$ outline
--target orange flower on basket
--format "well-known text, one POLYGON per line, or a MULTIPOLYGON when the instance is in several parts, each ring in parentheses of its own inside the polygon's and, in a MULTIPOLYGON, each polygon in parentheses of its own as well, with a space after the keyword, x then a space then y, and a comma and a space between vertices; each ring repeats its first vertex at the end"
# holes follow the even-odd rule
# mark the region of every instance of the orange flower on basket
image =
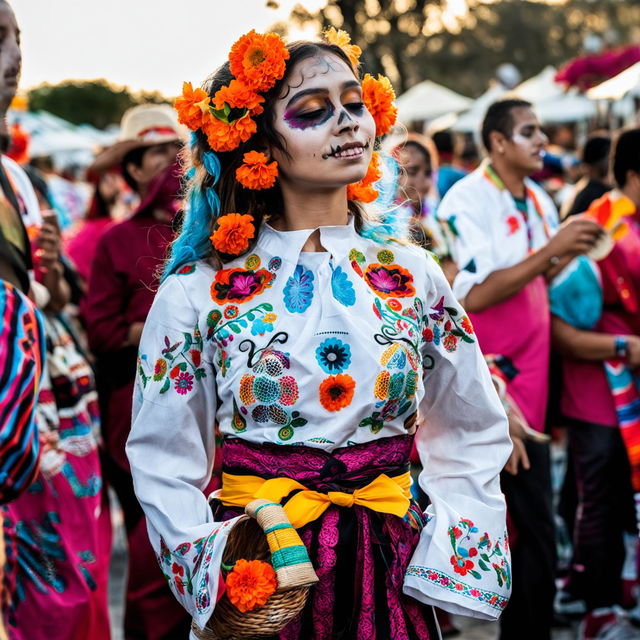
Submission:
POLYGON ((263 110, 261 105, 264 101, 264 97, 260 95, 239 81, 234 79, 230 82, 228 86, 224 86, 215 93, 213 100, 215 109, 220 110, 224 109, 225 102, 229 107, 237 109, 247 109, 252 112, 252 115, 259 115, 263 110))
POLYGON ((236 179, 246 188, 255 190, 268 189, 274 186, 278 173, 277 162, 267 163, 267 158, 263 153, 252 151, 244 154, 243 163, 236 171, 236 179))
POLYGON ((338 374, 326 378, 320 385, 319 389, 321 405, 328 411, 338 411, 350 404, 353 398, 356 383, 348 374, 338 374))
POLYGON ((218 219, 218 227, 211 237, 212 244, 217 251, 228 254, 239 254, 248 248, 250 239, 254 237, 255 233, 255 229, 252 216, 247 214, 230 213, 223 216, 218 219))
POLYGON ((210 100, 209 96, 205 90, 199 88, 193 89, 192 83, 184 81, 182 95, 177 98, 174 103, 174 107, 178 114, 178 121, 194 131, 199 128, 212 117, 209 110, 210 100))
POLYGON ((209 145, 213 151, 220 152, 230 151, 236 149, 241 143, 245 142, 255 134, 257 130, 257 126, 254 120, 247 115, 229 124, 214 117, 204 124, 204 131, 207 137, 209 145))
POLYGON ((275 571, 270 564, 257 560, 248 561, 240 558, 236 563, 233 570, 226 577, 226 593, 231 603, 243 613, 251 611, 264 606, 270 596, 276 591, 277 583, 275 571))
POLYGON ((393 103, 395 99, 395 93, 391 84, 388 78, 379 74, 377 79, 368 74, 366 74, 362 82, 363 102, 373 117, 376 124, 376 136, 382 136, 389 132, 391 128, 395 123, 397 118, 397 109, 393 103))
POLYGON ((265 91, 273 87, 277 81, 283 77, 286 69, 286 62, 289 58, 289 53, 282 39, 275 33, 259 34, 252 30, 244 35, 233 45, 229 56, 230 68, 231 73, 241 82, 254 91, 265 91))
POLYGON ((343 30, 336 30, 333 26, 324 32, 324 39, 330 44, 340 47, 348 57, 351 63, 354 67, 358 67, 359 63, 359 59, 362 53, 361 48, 356 45, 351 44, 351 39, 348 33, 343 30))
POLYGON ((379 166, 380 162, 380 153, 374 152, 368 167, 367 172, 363 179, 359 182, 354 184, 348 185, 347 190, 347 199, 367 203, 373 202, 378 196, 378 191, 372 185, 376 183, 382 176, 379 166))

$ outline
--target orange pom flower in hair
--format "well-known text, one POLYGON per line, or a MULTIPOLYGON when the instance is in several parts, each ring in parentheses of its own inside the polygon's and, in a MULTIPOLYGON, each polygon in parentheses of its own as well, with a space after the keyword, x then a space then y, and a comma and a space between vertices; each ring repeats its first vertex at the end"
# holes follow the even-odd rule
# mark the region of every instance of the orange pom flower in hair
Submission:
POLYGON ((236 563, 233 570, 229 573, 226 579, 226 593, 231 603, 242 612, 252 611, 264 605, 277 588, 277 581, 275 571, 270 564, 257 560, 248 561, 240 558, 236 563))
POLYGON ((283 41, 278 35, 273 33, 259 34, 253 30, 242 36, 233 46, 229 55, 230 69, 235 78, 252 90, 259 92, 269 90, 283 77, 286 69, 286 62, 289 58, 289 53, 283 41))
POLYGON ((199 88, 193 89, 191 82, 184 82, 182 95, 177 98, 174 103, 174 107, 178 114, 178 121, 194 131, 200 128, 212 118, 209 108, 210 106, 210 98, 206 91, 199 88))
POLYGON ((347 199, 366 203, 374 202, 378 196, 378 191, 372 185, 376 183, 383 176, 379 168, 380 160, 379 153, 374 152, 365 176, 360 182, 353 184, 347 186, 347 199))
POLYGON ((397 109, 393 103, 395 99, 395 93, 389 79, 379 74, 377 79, 372 77, 370 74, 366 74, 362 82, 363 101, 366 107, 372 115, 376 125, 376 137, 387 134, 395 123, 397 119, 397 109))
POLYGON ((351 39, 348 33, 343 30, 336 30, 333 26, 324 32, 324 38, 327 43, 340 47, 348 57, 353 67, 358 67, 359 63, 359 59, 362 53, 361 48, 356 45, 351 44, 351 39))
POLYGON ((230 213, 223 216, 218 219, 218 227, 210 238, 215 249, 222 253, 233 255, 240 254, 248 248, 249 242, 255 235, 255 229, 252 216, 247 214, 230 213))
POLYGON ((274 186, 278 173, 277 162, 267 163, 267 158, 263 153, 252 151, 244 154, 243 163, 236 171, 236 177, 242 186, 249 189, 257 190, 268 189, 274 186))
POLYGON ((239 81, 234 79, 226 86, 221 87, 214 96, 213 100, 213 104, 216 110, 223 110, 226 104, 233 109, 246 109, 250 111, 252 115, 259 115, 264 110, 260 104, 264 102, 264 97, 260 95, 239 81))
POLYGON ((207 137, 209 145, 213 151, 220 152, 230 151, 236 149, 241 143, 245 142, 255 134, 257 130, 257 126, 254 120, 248 115, 229 123, 214 117, 213 117, 202 127, 207 137))

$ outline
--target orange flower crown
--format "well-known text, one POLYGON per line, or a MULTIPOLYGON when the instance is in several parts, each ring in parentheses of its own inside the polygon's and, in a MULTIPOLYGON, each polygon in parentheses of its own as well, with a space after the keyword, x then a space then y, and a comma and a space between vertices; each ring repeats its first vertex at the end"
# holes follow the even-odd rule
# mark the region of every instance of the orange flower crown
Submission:
MULTIPOLYGON (((243 36, 232 46, 229 56, 230 71, 234 77, 227 85, 220 88, 212 98, 201 88, 194 89, 190 82, 184 82, 182 94, 175 101, 174 106, 178 114, 178 120, 194 132, 199 130, 204 133, 213 152, 231 152, 258 132, 255 117, 263 112, 264 97, 260 94, 273 88, 284 76, 290 55, 283 40, 276 33, 258 34, 253 30, 243 36)), ((376 127, 376 137, 387 134, 396 121, 395 93, 388 78, 380 75, 376 79, 367 73, 362 80, 363 102, 373 117, 376 127)), ((238 254, 246 249, 255 232, 250 216, 233 213, 218 218, 218 227, 211 237, 213 245, 218 251, 229 254, 238 254)), ((236 178, 243 187, 250 189, 268 189, 274 186, 278 175, 277 161, 269 163, 265 154, 253 151, 244 154, 243 163, 236 171, 236 178)), ((379 153, 374 153, 366 175, 360 182, 348 186, 348 199, 369 203, 374 201, 379 193, 371 186, 381 178, 379 153)), ((350 61, 355 71, 358 67, 361 49, 351 43, 350 37, 346 32, 332 27, 324 33, 325 42, 341 48, 350 61)))

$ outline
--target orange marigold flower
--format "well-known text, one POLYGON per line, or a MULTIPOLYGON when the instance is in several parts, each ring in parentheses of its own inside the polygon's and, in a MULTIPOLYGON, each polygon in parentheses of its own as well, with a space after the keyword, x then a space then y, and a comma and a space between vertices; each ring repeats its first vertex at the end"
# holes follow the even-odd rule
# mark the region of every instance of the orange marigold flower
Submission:
POLYGON ((268 189, 274 186, 278 173, 277 162, 273 161, 267 165, 267 158, 263 153, 252 151, 243 155, 243 164, 236 171, 236 179, 246 188, 255 190, 268 189))
POLYGON ((233 570, 229 573, 226 579, 226 592, 231 603, 244 613, 262 607, 276 590, 277 582, 275 571, 270 564, 257 560, 248 561, 240 558, 236 563, 233 570))
POLYGON ((363 179, 359 182, 354 184, 348 185, 347 190, 347 199, 367 203, 373 202, 378 196, 378 191, 372 185, 382 177, 382 173, 379 169, 380 159, 379 153, 373 152, 371 160, 367 172, 363 179))
POLYGON ((320 385, 319 389, 320 397, 320 401, 323 407, 329 411, 338 411, 350 404, 353 398, 356 383, 348 374, 338 374, 326 378, 320 385))
POLYGON ((202 127, 205 122, 211 117, 209 110, 210 99, 206 91, 199 88, 193 89, 191 82, 183 82, 183 88, 182 95, 177 98, 174 103, 174 107, 178 114, 178 121, 194 131, 202 127))
POLYGON ((282 39, 275 33, 259 34, 252 30, 250 32, 242 36, 232 47, 229 57, 231 73, 241 82, 251 89, 261 92, 272 88, 284 75, 286 68, 286 62, 289 58, 289 53, 282 39))
POLYGON ((333 26, 324 32, 324 37, 327 42, 341 48, 348 57, 352 65, 356 68, 359 64, 359 59, 362 53, 361 48, 356 45, 351 44, 351 39, 348 33, 343 30, 336 30, 333 26))
POLYGON ((257 130, 257 126, 254 120, 248 116, 245 116, 228 124, 214 117, 204 124, 203 128, 208 140, 209 145, 213 151, 220 152, 230 151, 236 149, 241 143, 245 142, 255 134, 257 130))
POLYGON ((230 82, 228 86, 224 86, 214 94, 213 102, 215 109, 220 110, 224 108, 225 102, 230 108, 242 109, 246 108, 254 115, 262 114, 263 109, 261 105, 264 101, 264 97, 254 91, 238 80, 235 79, 230 82))
POLYGON ((391 84, 387 77, 379 75, 377 79, 368 74, 366 74, 362 82, 363 102, 373 117, 376 124, 376 136, 382 136, 389 132, 391 128, 395 123, 397 118, 397 109, 393 103, 395 99, 395 93, 391 84))
POLYGON ((230 254, 239 254, 248 248, 249 244, 249 240, 253 238, 255 234, 255 229, 252 216, 247 214, 230 213, 223 216, 218 219, 218 227, 210 238, 215 249, 223 253, 230 254))

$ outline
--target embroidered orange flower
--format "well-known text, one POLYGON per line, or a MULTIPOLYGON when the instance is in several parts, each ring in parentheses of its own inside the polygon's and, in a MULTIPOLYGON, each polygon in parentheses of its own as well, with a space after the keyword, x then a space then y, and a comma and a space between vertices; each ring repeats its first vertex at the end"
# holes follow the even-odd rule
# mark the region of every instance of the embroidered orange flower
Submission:
POLYGON ((235 79, 230 82, 228 86, 224 86, 215 93, 213 100, 214 109, 220 110, 224 109, 225 103, 229 105, 229 107, 237 109, 248 109, 254 115, 262 114, 263 108, 260 104, 264 102, 264 97, 260 95, 239 81, 235 79))
POLYGON ((255 234, 255 229, 252 216, 247 214, 230 213, 223 216, 218 219, 218 227, 211 237, 212 244, 217 251, 228 254, 239 254, 248 248, 249 244, 249 240, 253 238, 255 234))
POLYGON ((274 186, 278 173, 277 162, 267 163, 267 158, 263 153, 252 151, 244 154, 243 163, 236 171, 236 179, 246 188, 255 190, 268 189, 274 186))
POLYGON ((206 91, 199 88, 193 89, 192 83, 184 81, 182 95, 177 98, 174 103, 174 107, 178 114, 178 121, 192 130, 196 130, 212 118, 209 109, 210 99, 206 91))
POLYGON ((242 612, 252 611, 264 605, 277 588, 277 581, 275 571, 270 564, 257 560, 248 561, 240 558, 236 563, 233 570, 229 573, 226 579, 226 592, 230 602, 242 612))
POLYGON ((379 75, 377 79, 368 74, 366 74, 362 82, 363 102, 373 117, 376 124, 376 136, 382 136, 389 132, 391 128, 395 123, 397 118, 397 109, 393 103, 395 99, 395 93, 391 84, 387 77, 379 75))
POLYGON ((265 91, 273 87, 277 81, 283 77, 286 69, 286 62, 289 58, 289 53, 283 41, 278 35, 273 33, 259 34, 252 30, 250 32, 242 36, 232 47, 229 57, 231 73, 241 82, 254 91, 265 91))
POLYGON ((362 52, 361 48, 356 45, 351 44, 351 39, 348 33, 343 30, 336 30, 333 26, 324 32, 324 39, 330 44, 340 47, 348 57, 352 65, 356 68, 359 64, 359 59, 362 52))
POLYGON ((328 411, 338 411, 350 404, 353 398, 356 383, 348 374, 338 374, 326 378, 320 385, 319 389, 321 405, 328 411))
POLYGON ((373 152, 371 160, 367 172, 363 179, 359 182, 354 184, 348 185, 347 190, 347 199, 367 203, 373 202, 378 196, 378 191, 372 185, 382 177, 382 173, 379 169, 380 159, 379 153, 373 152))
POLYGON ((213 151, 220 152, 230 151, 236 149, 241 143, 245 142, 255 134, 257 130, 257 126, 254 120, 247 115, 229 124, 223 121, 213 117, 204 125, 203 129, 207 137, 209 145, 213 151))

